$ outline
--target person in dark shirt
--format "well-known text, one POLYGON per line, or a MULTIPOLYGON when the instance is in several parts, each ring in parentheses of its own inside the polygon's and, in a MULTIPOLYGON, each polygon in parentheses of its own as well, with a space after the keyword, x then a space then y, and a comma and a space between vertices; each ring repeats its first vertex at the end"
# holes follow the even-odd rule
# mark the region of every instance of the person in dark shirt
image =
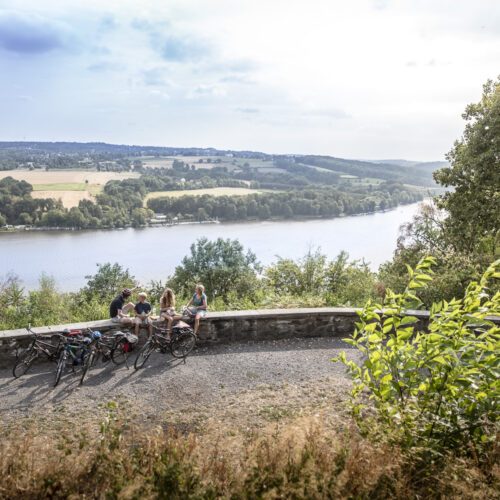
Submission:
POLYGON ((134 324, 134 318, 129 317, 129 312, 134 309, 134 304, 131 302, 125 303, 127 299, 131 296, 132 292, 130 289, 126 288, 127 289, 122 290, 121 294, 116 297, 113 300, 110 305, 110 318, 115 322, 123 324, 134 324))
POLYGON ((149 335, 151 336, 153 329, 150 317, 151 311, 151 306, 149 302, 146 302, 147 294, 141 291, 138 295, 139 302, 135 304, 134 308, 136 317, 135 318, 135 333, 138 337, 140 326, 148 326, 149 335))

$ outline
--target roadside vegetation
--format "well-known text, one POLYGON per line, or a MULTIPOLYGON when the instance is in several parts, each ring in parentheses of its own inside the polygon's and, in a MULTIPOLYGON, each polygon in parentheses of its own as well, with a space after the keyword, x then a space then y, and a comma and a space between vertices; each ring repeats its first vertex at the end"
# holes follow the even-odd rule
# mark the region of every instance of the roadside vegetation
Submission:
POLYGON ((432 258, 427 258, 409 273, 409 282, 403 295, 388 291, 385 304, 367 304, 361 314, 358 329, 349 343, 364 354, 364 360, 357 364, 341 355, 335 360, 346 364, 353 379, 351 414, 331 427, 329 418, 316 418, 309 414, 314 408, 303 408, 307 416, 295 417, 285 408, 267 407, 268 420, 275 423, 250 433, 244 427, 218 422, 228 432, 218 433, 158 419, 158 426, 147 426, 134 420, 126 404, 108 403, 107 414, 96 427, 88 416, 75 430, 74 418, 42 425, 36 420, 17 421, 3 427, 0 436, 0 498, 28 498, 81 496, 97 498, 281 498, 494 498, 500 486, 497 439, 498 428, 500 328, 487 319, 488 315, 500 313, 500 294, 489 294, 489 281, 500 278, 500 262, 490 267, 479 283, 471 283, 463 299, 435 304, 431 309, 429 334, 414 332, 415 318, 404 314, 405 309, 418 303, 417 293, 432 280, 432 258))

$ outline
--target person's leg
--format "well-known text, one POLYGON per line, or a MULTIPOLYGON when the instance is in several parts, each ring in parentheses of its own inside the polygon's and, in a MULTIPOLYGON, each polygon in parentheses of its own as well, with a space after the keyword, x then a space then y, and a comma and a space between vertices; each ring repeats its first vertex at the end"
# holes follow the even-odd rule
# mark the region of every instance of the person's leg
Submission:
POLYGON ((150 318, 147 318, 147 323, 148 327, 149 339, 152 336, 153 332, 153 327, 152 322, 150 318))
POLYGON ((170 340, 171 338, 172 325, 173 323, 174 317, 170 315, 167 315, 166 319, 167 325, 167 339, 170 340))
POLYGON ((139 334, 139 329, 141 322, 140 318, 136 318, 135 321, 135 335, 138 336, 139 334))
POLYGON ((122 311, 124 314, 128 314, 130 311, 134 310, 135 306, 131 301, 123 306, 122 311))
POLYGON ((198 332, 200 321, 201 316, 200 313, 197 313, 195 317, 194 332, 195 335, 199 334, 198 333, 198 332))

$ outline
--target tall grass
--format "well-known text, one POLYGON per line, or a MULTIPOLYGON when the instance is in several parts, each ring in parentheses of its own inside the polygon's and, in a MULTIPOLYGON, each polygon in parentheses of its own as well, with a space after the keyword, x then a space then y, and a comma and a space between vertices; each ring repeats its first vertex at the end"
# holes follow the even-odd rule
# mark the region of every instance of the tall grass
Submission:
POLYGON ((480 498, 493 497, 498 486, 498 468, 485 471, 476 464, 449 458, 438 464, 416 465, 396 447, 366 441, 354 430, 339 436, 311 421, 290 422, 269 435, 253 435, 233 447, 222 440, 178 431, 172 428, 156 428, 144 431, 140 425, 128 423, 114 405, 96 432, 79 431, 80 422, 61 425, 57 433, 40 432, 35 420, 15 430, 6 428, 2 431, 0 449, 0 498, 184 498, 313 498, 437 498, 441 497, 480 498))

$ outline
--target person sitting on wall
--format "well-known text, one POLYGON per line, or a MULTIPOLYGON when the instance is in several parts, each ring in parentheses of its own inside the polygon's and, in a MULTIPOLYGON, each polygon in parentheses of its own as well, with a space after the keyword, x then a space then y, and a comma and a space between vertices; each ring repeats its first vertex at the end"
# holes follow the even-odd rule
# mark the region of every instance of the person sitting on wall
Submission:
POLYGON ((125 287, 119 295, 114 298, 110 305, 110 318, 114 321, 112 322, 120 323, 125 325, 134 323, 134 319, 129 316, 129 312, 134 309, 134 304, 131 302, 125 304, 125 301, 131 296, 132 292, 130 289, 126 288, 125 287))
POLYGON ((172 324, 175 319, 180 319, 180 316, 176 316, 175 309, 175 295, 171 288, 166 288, 160 299, 160 320, 164 320, 167 324, 167 340, 171 340, 171 334, 172 324))
POLYGON ((139 336, 138 335, 140 326, 148 326, 149 335, 151 337, 153 329, 152 324, 150 317, 151 311, 151 306, 149 302, 146 302, 147 294, 141 291, 138 295, 139 302, 136 303, 134 308, 136 316, 135 319, 135 335, 139 336))
POLYGON ((187 303, 187 308, 191 316, 195 316, 194 332, 196 336, 199 329, 200 319, 206 316, 207 310, 207 297, 205 293, 205 287, 201 284, 197 284, 195 288, 195 292, 192 298, 188 304, 187 303))

